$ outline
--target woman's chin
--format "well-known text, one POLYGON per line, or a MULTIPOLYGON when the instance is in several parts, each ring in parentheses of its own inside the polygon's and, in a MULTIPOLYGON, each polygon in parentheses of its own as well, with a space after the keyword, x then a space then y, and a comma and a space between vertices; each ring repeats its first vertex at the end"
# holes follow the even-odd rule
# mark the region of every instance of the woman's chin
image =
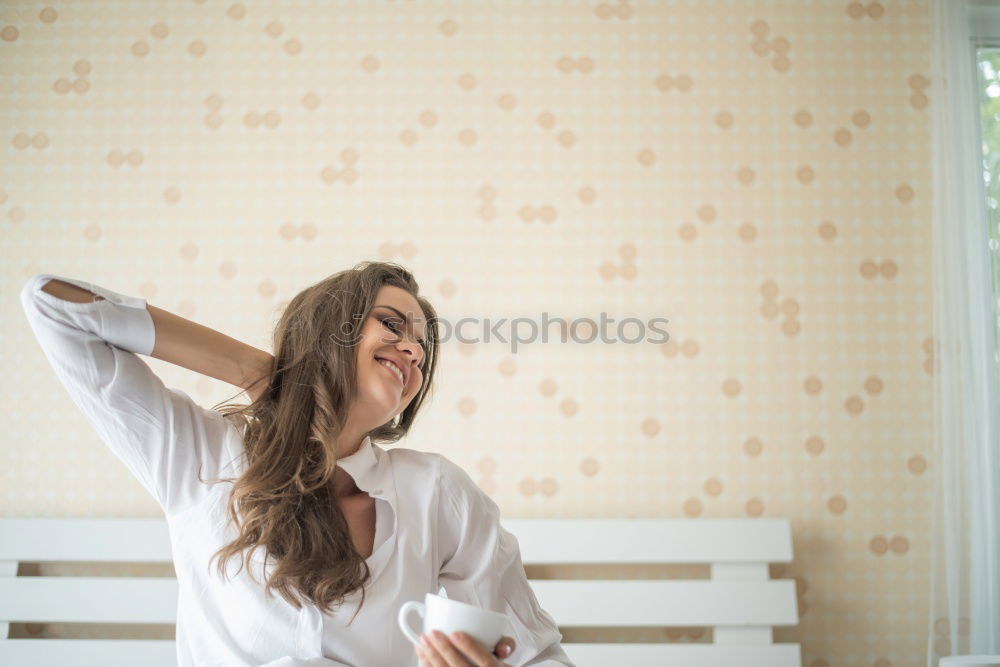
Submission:
POLYGON ((400 396, 397 391, 394 395, 390 389, 389 391, 379 391, 378 395, 370 397, 370 402, 378 413, 385 416, 385 421, 389 421, 402 411, 400 396))
POLYGON ((402 412, 405 406, 402 399, 403 394, 401 386, 379 381, 368 384, 363 394, 362 405, 367 406, 362 409, 370 415, 378 415, 377 419, 385 419, 378 423, 386 423, 402 412))

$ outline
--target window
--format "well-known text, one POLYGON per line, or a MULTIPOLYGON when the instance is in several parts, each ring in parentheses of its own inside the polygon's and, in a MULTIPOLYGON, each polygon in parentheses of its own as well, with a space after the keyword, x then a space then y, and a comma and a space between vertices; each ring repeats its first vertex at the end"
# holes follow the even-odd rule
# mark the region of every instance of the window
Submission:
MULTIPOLYGON (((984 235, 989 248, 992 268, 990 277, 993 300, 993 323, 998 342, 1000 339, 1000 4, 974 6, 969 16, 973 23, 969 32, 974 35, 972 47, 974 51, 977 73, 977 105, 979 109, 980 133, 982 148, 984 185, 985 189, 988 227, 984 235)), ((995 368, 1000 381, 1000 348, 994 351, 995 368)))

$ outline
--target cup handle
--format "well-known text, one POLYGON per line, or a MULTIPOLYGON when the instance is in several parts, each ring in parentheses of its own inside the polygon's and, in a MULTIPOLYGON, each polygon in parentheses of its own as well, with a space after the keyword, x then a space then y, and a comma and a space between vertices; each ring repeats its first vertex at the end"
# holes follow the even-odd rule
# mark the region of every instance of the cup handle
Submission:
POLYGON ((401 629, 404 634, 414 645, 418 645, 420 642, 419 636, 412 629, 408 621, 408 616, 411 611, 417 611, 422 620, 425 615, 425 605, 418 601, 408 601, 401 606, 398 615, 398 622, 401 629))

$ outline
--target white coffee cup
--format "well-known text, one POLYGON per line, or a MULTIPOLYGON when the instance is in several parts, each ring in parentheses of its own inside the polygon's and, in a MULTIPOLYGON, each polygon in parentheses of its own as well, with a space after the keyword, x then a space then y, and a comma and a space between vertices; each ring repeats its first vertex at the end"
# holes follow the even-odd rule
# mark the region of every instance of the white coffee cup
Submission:
POLYGON ((426 593, 425 602, 409 601, 401 606, 398 615, 398 622, 402 631, 413 644, 420 644, 420 637, 410 626, 408 617, 411 611, 415 611, 423 618, 423 628, 420 634, 428 634, 434 629, 450 637, 453 632, 463 632, 485 648, 487 652, 493 652, 497 644, 504 635, 508 619, 507 615, 433 594, 426 593))

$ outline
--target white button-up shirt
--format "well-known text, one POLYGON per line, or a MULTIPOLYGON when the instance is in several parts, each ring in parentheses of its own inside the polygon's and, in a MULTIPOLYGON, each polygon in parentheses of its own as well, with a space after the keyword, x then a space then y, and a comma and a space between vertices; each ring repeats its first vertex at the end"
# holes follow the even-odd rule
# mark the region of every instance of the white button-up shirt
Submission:
POLYGON ((362 596, 356 590, 331 615, 306 602, 298 611, 276 592, 266 598, 262 583, 276 565, 259 547, 251 557, 257 583, 236 558, 228 563, 229 579, 221 579, 209 557, 237 534, 227 521, 226 508, 231 483, 207 484, 198 478, 237 477, 244 468, 242 434, 234 422, 195 403, 186 393, 166 386, 138 355, 152 355, 156 332, 145 299, 118 293, 88 282, 50 274, 37 274, 28 280, 19 294, 29 324, 58 378, 102 439, 162 507, 168 523, 179 593, 176 624, 177 657, 180 666, 360 667, 417 665, 415 649, 396 624, 398 609, 407 600, 421 600, 429 591, 508 615, 508 632, 518 643, 513 655, 503 660, 512 665, 572 666, 560 644, 562 637, 553 618, 541 608, 527 580, 516 538, 501 526, 499 509, 462 468, 441 455, 396 447, 386 451, 366 438, 357 452, 337 462, 376 503, 375 549, 367 561, 372 574, 361 611, 348 627, 362 596), (62 300, 40 289, 54 277, 105 298, 83 304, 62 300))

